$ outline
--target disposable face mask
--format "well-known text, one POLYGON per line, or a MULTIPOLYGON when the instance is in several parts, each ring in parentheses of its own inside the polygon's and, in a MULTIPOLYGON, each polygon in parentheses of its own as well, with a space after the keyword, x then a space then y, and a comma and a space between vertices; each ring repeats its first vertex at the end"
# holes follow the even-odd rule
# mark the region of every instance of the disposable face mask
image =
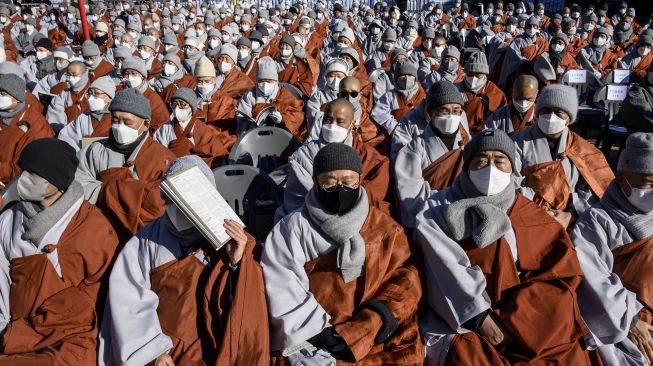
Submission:
POLYGON ((569 35, 573 35, 576 34, 577 28, 575 27, 573 27, 569 29, 567 34, 569 35))
POLYGON ((163 71, 166 76, 171 76, 176 73, 177 69, 178 68, 174 65, 169 63, 165 63, 163 71))
POLYGON ((587 31, 592 31, 594 28, 594 24, 590 23, 588 23, 584 25, 584 29, 587 31))
POLYGON ((49 56, 47 52, 39 51, 40 52, 36 52, 36 58, 39 60, 41 60, 49 56))
POLYGON ((227 74, 231 71, 233 66, 231 63, 223 61, 220 65, 220 72, 223 74, 227 74))
POLYGON ((68 79, 68 81, 71 87, 75 87, 81 80, 81 76, 69 76, 68 79))
POLYGON ((130 36, 134 39, 137 39, 139 35, 138 33, 134 32, 128 32, 130 36))
POLYGON ((1 17, 0 18, 0 22, 5 23, 6 23, 8 19, 6 18, 8 17, 3 17, 5 16, 1 17))
POLYGON ((252 49, 256 50, 260 48, 261 47, 261 43, 258 41, 254 41, 250 42, 252 43, 252 49))
POLYGON ((554 135, 559 133, 563 131, 566 126, 566 121, 562 118, 553 113, 548 114, 543 114, 539 115, 538 120, 538 126, 541 131, 546 135, 554 135))
POLYGON ((271 82, 261 82, 257 84, 257 87, 260 93, 264 96, 269 96, 273 93, 275 86, 275 84, 271 82))
POLYGON ((495 195, 503 191, 512 181, 512 174, 504 172, 492 165, 490 165, 478 170, 469 170, 469 178, 479 192, 487 196, 495 195))
POLYGON ((513 100, 513 105, 518 112, 523 113, 524 113, 529 110, 534 103, 533 101, 527 100, 513 100))
POLYGON ((133 88, 137 88, 140 87, 143 81, 143 78, 139 76, 130 76, 126 78, 126 81, 129 87, 133 88))
POLYGON ((465 83, 468 88, 473 91, 477 91, 484 86, 486 82, 486 78, 479 78, 475 76, 471 77, 472 76, 465 76, 465 83))
POLYGON ((143 60, 147 60, 152 56, 151 52, 143 50, 141 50, 140 53, 140 55, 143 60))
POLYGON ((13 103, 11 97, 9 96, 4 96, 0 95, 0 110, 6 110, 10 108, 13 103))
POLYGON ((111 129, 112 134, 115 139, 119 144, 123 145, 130 144, 136 141, 141 134, 139 131, 140 127, 138 129, 134 129, 123 124, 112 124, 111 129))
POLYGON ((173 24, 172 27, 175 32, 179 31, 180 27, 181 26, 177 24, 173 24))
POLYGON ((398 78, 397 77, 396 85, 399 90, 406 90, 410 89, 414 86, 415 82, 415 77, 409 75, 405 75, 398 78))
POLYGON ((285 58, 292 56, 292 50, 288 49, 282 49, 280 52, 281 56, 285 58))
POLYGON ((443 52, 445 48, 445 46, 435 46, 432 50, 432 52, 433 56, 437 57, 441 57, 443 52))
POLYGON ((545 10, 541 9, 537 11, 537 14, 541 16, 542 15, 544 15, 544 11, 545 10))
POLYGON ((538 33, 538 29, 530 27, 526 29, 525 33, 530 37, 532 37, 538 33))
POLYGON ((62 71, 62 70, 66 69, 69 63, 67 61, 63 60, 61 61, 56 61, 55 64, 58 71, 62 71))
POLYGON ((381 29, 377 27, 372 27, 370 31, 372 35, 377 35, 381 33, 381 29))
POLYGON ((559 53, 563 51, 565 47, 563 44, 554 44, 552 48, 554 52, 559 53))
POLYGON ((627 198, 630 203, 639 210, 644 213, 648 213, 653 211, 653 189, 642 189, 633 187, 627 180, 627 184, 631 187, 631 193, 627 198))
POLYGON ((212 49, 214 49, 220 46, 221 45, 221 41, 216 39, 212 39, 210 40, 209 41, 209 47, 212 49))
POLYGON ((446 60, 442 62, 441 66, 441 70, 446 73, 450 74, 454 74, 458 72, 458 67, 457 63, 454 62, 449 60, 446 60))
POLYGON ((600 47, 606 44, 606 39, 602 37, 595 37, 593 40, 593 44, 596 46, 600 47))
POLYGON ((215 85, 214 83, 201 83, 199 84, 198 85, 198 89, 202 95, 206 95, 208 94, 214 89, 215 85))
POLYGON ((104 32, 96 32, 96 36, 99 38, 101 38, 105 36, 107 34, 104 32))
POLYGON ((643 46, 645 47, 639 47, 637 50, 639 55, 643 57, 644 56, 648 55, 651 51, 651 48, 649 47, 643 46))
POLYGON ((196 32, 198 36, 201 36, 205 34, 205 30, 201 29, 197 29, 196 32))
POLYGON ((385 51, 389 52, 393 50, 394 48, 394 42, 383 42, 383 47, 385 51))
POLYGON ((180 123, 185 123, 189 121, 191 119, 192 115, 192 109, 182 109, 178 107, 174 109, 174 113, 175 117, 180 123))
POLYGON ((341 79, 342 78, 335 77, 331 77, 327 78, 327 85, 331 90, 338 91, 341 79))
POLYGON ((340 143, 344 142, 347 137, 349 133, 349 130, 339 126, 333 122, 329 124, 323 124, 321 132, 321 135, 324 140, 329 143, 340 143))
POLYGON ((245 49, 240 49, 239 52, 239 59, 241 60, 245 59, 250 56, 250 51, 245 49))
POLYGON ((19 197, 22 201, 37 202, 43 201, 44 199, 48 197, 47 190, 49 183, 46 179, 36 176, 24 170, 21 174, 17 182, 17 189, 19 197))
POLYGON ((94 112, 98 112, 103 110, 105 106, 105 102, 100 98, 95 96, 89 96, 88 99, 89 107, 90 111, 94 112))
POLYGON ((242 32, 246 32, 249 31, 250 27, 251 26, 247 24, 243 24, 242 26, 241 24, 241 30, 242 32))
POLYGON ((174 227, 178 232, 183 232, 188 230, 194 227, 193 223, 189 220, 186 217, 174 204, 166 204, 165 207, 165 211, 168 218, 174 227))
POLYGON ((186 49, 184 52, 186 58, 188 58, 192 59, 200 55, 201 51, 197 50, 186 49))
POLYGON ((458 130, 460 126, 461 116, 455 115, 448 115, 446 116, 442 116, 432 117, 432 125, 435 129, 444 134, 452 134, 458 130))

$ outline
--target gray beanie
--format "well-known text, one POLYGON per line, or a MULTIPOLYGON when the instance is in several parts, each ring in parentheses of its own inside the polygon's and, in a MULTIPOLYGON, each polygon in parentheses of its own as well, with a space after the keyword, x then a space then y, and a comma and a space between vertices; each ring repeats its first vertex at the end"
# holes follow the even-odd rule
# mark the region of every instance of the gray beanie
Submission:
POLYGON ((204 174, 214 187, 216 187, 215 179, 213 173, 206 163, 200 158, 196 155, 189 155, 178 158, 172 162, 168 169, 163 175, 161 181, 163 181, 173 174, 180 172, 193 167, 193 166, 197 166, 203 174, 204 174))
POLYGON ((132 56, 127 58, 123 61, 121 69, 121 73, 123 73, 127 70, 134 70, 138 72, 146 79, 148 73, 146 66, 144 62, 141 58, 132 56))
POLYGON ((433 84, 432 84, 428 91, 424 102, 428 109, 432 109, 447 104, 458 104, 462 106, 464 103, 460 92, 450 81, 443 79, 433 84))
POLYGON ((395 42, 397 39, 397 34, 395 30, 391 28, 387 28, 384 32, 382 36, 382 41, 390 41, 395 42))
POLYGON ((464 66, 464 71, 467 73, 476 73, 489 74, 489 66, 486 57, 484 53, 479 51, 480 52, 475 52, 470 55, 467 61, 464 66))
POLYGON ((18 76, 13 74, 2 74, 0 77, 0 91, 4 91, 16 99, 21 103, 25 101, 26 89, 26 81, 18 76))
POLYGON ((278 81, 278 74, 275 61, 269 56, 265 56, 258 60, 258 65, 256 73, 256 81, 265 80, 274 80, 278 81))
POLYGON ((172 32, 167 32, 169 33, 165 33, 163 37, 163 44, 166 45, 173 45, 178 47, 178 41, 174 33, 172 32))
POLYGON ((132 52, 129 48, 122 46, 120 46, 114 50, 114 60, 118 58, 127 59, 133 56, 132 52))
POLYGON ((350 170, 361 174, 362 170, 362 161, 360 155, 351 147, 345 144, 339 143, 330 143, 318 151, 313 162, 313 177, 316 177, 322 173, 337 170, 350 170))
POLYGON ((575 89, 569 86, 557 84, 544 87, 538 97, 536 102, 535 115, 539 115, 540 111, 544 108, 549 107, 559 108, 565 111, 570 117, 570 124, 574 122, 576 118, 578 109, 578 97, 575 89))
POLYGON ((0 63, 0 75, 5 75, 10 74, 15 75, 22 79, 23 80, 25 80, 25 73, 22 67, 20 67, 17 63, 10 61, 7 61, 0 63))
POLYGON ((104 76, 97 79, 92 82, 89 88, 94 89, 98 89, 109 96, 112 100, 115 96, 116 88, 115 84, 110 77, 104 76))
POLYGON ((171 62, 176 65, 178 69, 181 69, 182 66, 181 61, 179 57, 176 53, 172 52, 168 52, 164 57, 162 61, 167 61, 171 62))
POLYGON ((227 43, 222 46, 220 50, 220 55, 224 55, 229 56, 232 60, 234 62, 238 61, 238 49, 233 44, 227 43))
POLYGON ((620 155, 618 164, 617 171, 621 172, 625 172, 645 174, 653 174, 653 133, 636 132, 632 134, 627 138, 625 148, 620 155))
POLYGON ((442 55, 442 59, 444 59, 447 57, 452 57, 459 61, 460 61, 460 52, 455 46, 449 45, 443 50, 442 55))
POLYGON ((97 56, 100 55, 100 51, 98 46, 92 41, 90 40, 86 40, 82 45, 82 55, 85 57, 93 56, 97 56))
POLYGON ((109 111, 113 112, 117 111, 130 113, 147 120, 151 119, 151 108, 149 100, 142 95, 138 90, 132 88, 128 88, 116 94, 109 106, 109 111))
POLYGON ((396 64, 395 69, 395 78, 398 78, 399 76, 406 75, 411 75, 415 77, 417 77, 417 68, 410 62, 406 60, 405 61, 401 61, 396 64))
POLYGON ((152 37, 148 36, 144 36, 139 39, 138 46, 145 46, 150 48, 154 50, 156 50, 157 46, 156 48, 155 40, 152 37))
POLYGON ((514 141, 502 130, 498 129, 489 129, 481 132, 472 138, 465 146, 463 150, 464 166, 465 171, 473 157, 481 152, 491 150, 500 151, 507 155, 511 163, 513 170, 515 169, 515 162, 516 150, 514 141))
POLYGON ((198 100, 195 92, 188 88, 178 88, 175 92, 170 99, 172 101, 176 99, 180 99, 184 101, 190 105, 193 113, 195 113, 197 109, 198 104, 198 100))
POLYGON ((251 49, 252 48, 252 44, 250 39, 245 37, 240 37, 237 41, 236 45, 239 46, 245 46, 251 49))

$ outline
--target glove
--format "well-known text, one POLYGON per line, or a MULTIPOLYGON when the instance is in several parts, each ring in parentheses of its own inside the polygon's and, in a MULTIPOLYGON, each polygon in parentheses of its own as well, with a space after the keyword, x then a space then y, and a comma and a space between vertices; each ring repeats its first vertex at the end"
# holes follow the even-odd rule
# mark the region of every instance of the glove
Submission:
POLYGON ((272 121, 273 123, 277 124, 277 125, 282 123, 282 116, 280 112, 276 111, 275 111, 271 113, 269 117, 272 121))
POLYGON ((322 332, 311 338, 307 341, 316 347, 328 351, 335 359, 342 360, 349 360, 353 361, 354 357, 344 339, 337 333, 333 327, 329 327, 322 330, 322 332))
POLYGON ((363 308, 367 308, 377 313, 381 318, 383 323, 381 328, 376 335, 374 340, 375 344, 383 343, 391 337, 396 331, 398 327, 398 324, 394 316, 389 308, 382 302, 378 300, 370 300, 361 305, 363 308))

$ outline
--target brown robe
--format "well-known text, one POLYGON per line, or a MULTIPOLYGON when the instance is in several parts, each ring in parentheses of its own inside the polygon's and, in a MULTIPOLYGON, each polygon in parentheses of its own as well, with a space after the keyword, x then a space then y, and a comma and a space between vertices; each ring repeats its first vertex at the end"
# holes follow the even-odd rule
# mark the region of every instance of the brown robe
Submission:
POLYGON ((255 120, 259 113, 266 108, 271 106, 282 115, 283 125, 278 127, 283 127, 289 131, 298 141, 303 141, 307 132, 303 109, 304 105, 303 101, 298 99, 283 87, 279 87, 279 91, 275 99, 272 103, 257 103, 252 108, 252 116, 255 120))
POLYGON ((564 158, 569 158, 593 192, 600 199, 610 183, 614 179, 614 175, 602 152, 573 132, 569 130, 565 152, 560 159, 523 168, 521 173, 526 179, 526 185, 535 191, 534 202, 546 209, 566 210, 570 202, 572 192, 562 162, 564 158))
POLYGON ((311 95, 313 89, 315 76, 307 63, 292 56, 292 59, 278 75, 278 81, 281 82, 291 84, 297 87, 303 94, 306 98, 311 95))
POLYGON ((653 262, 653 236, 616 248, 612 251, 614 259, 614 271, 619 277, 624 286, 629 290, 636 293, 638 301, 644 305, 643 309, 639 313, 639 318, 653 326, 653 292, 650 285, 653 280, 653 271, 650 270, 653 262))
POLYGON ((5 329, 2 339, 3 352, 0 356, 0 365, 22 366, 47 365, 95 365, 97 361, 97 338, 108 281, 109 268, 118 247, 118 237, 100 210, 87 202, 83 203, 64 231, 58 243, 46 245, 43 253, 17 258, 11 261, 10 272, 11 279, 10 298, 11 321, 5 329), (62 278, 58 275, 47 256, 56 247, 62 278))
POLYGON ((0 182, 5 184, 20 175, 21 170, 17 163, 19 157, 26 145, 37 139, 49 137, 54 137, 54 133, 50 125, 42 114, 26 105, 23 110, 17 113, 12 119, 9 126, 0 121, 0 182), (25 126, 29 128, 24 133, 20 126, 25 126))
POLYGON ((112 117, 111 113, 105 113, 102 117, 102 119, 98 121, 96 118, 91 115, 91 122, 93 126, 93 133, 89 136, 84 137, 91 137, 95 138, 100 137, 108 137, 110 132, 112 122, 112 117))
POLYGON ((160 76, 163 70, 163 66, 161 61, 157 59, 154 59, 151 66, 149 70, 148 69, 147 81, 149 81, 155 78, 156 77, 160 76))
POLYGON ((417 83, 418 89, 416 93, 409 99, 406 99, 403 94, 395 91, 394 93, 396 97, 399 108, 392 111, 391 113, 397 122, 401 121, 403 117, 418 106, 426 96, 426 93, 420 83, 417 83))
POLYGON ((178 88, 188 88, 194 90, 197 85, 196 80, 194 76, 190 74, 184 74, 180 79, 169 85, 160 93, 160 97, 167 106, 170 102, 172 97, 178 88))
POLYGON ((229 73, 224 80, 222 85, 220 86, 220 90, 224 93, 237 100, 241 98, 245 93, 251 89, 256 85, 254 81, 248 77, 240 70, 234 67, 229 73))
POLYGON ((168 149, 178 157, 190 155, 196 155, 203 159, 209 167, 214 168, 222 165, 223 159, 227 157, 229 153, 223 143, 223 139, 218 132, 194 117, 183 132, 179 123, 174 123, 174 131, 177 138, 169 142, 168 149), (193 142, 189 139, 192 138, 193 142))
POLYGON ((359 140, 358 136, 354 135, 352 146, 357 152, 361 158, 362 164, 361 184, 365 189, 368 195, 369 203, 389 214, 389 204, 387 198, 390 181, 389 164, 389 159, 367 144, 359 140))
POLYGON ((103 59, 102 59, 100 63, 98 65, 94 70, 89 70, 89 79, 90 83, 101 77, 106 76, 112 73, 113 71, 113 65, 107 61, 103 59))
POLYGON ((195 117, 214 129, 219 133, 225 147, 229 148, 234 144, 237 139, 236 128, 236 117, 237 101, 226 94, 219 88, 207 102, 202 104, 200 109, 195 113, 195 117))
POLYGON ((522 57, 526 58, 530 62, 534 61, 542 54, 547 51, 549 47, 549 43, 543 37, 539 36, 535 38, 535 43, 525 47, 520 50, 522 57))
POLYGON ((154 132, 163 124, 170 120, 170 114, 165 104, 159 95, 152 89, 149 86, 142 95, 150 101, 151 111, 150 131, 154 132))
POLYGON ((86 93, 91 84, 90 80, 85 87, 78 92, 74 92, 71 88, 66 91, 70 93, 72 104, 65 108, 65 112, 67 119, 67 123, 71 123, 81 115, 85 113, 89 112, 89 105, 87 99, 86 93))
POLYGON ((443 155, 434 161, 426 168, 422 172, 422 177, 429 183, 430 187, 433 191, 439 191, 450 186, 456 178, 462 171, 464 163, 462 151, 462 147, 470 140, 469 136, 462 127, 459 130, 461 134, 461 140, 459 143, 460 146, 456 147, 443 155))
POLYGON ((650 66, 653 61, 653 53, 649 53, 641 59, 638 65, 634 67, 631 71, 639 76, 640 78, 645 79, 647 78, 648 72, 650 66))
POLYGON ((481 366, 510 365, 590 365, 589 354, 581 348, 581 338, 588 333, 580 314, 576 299, 576 289, 582 280, 582 271, 571 242, 563 227, 549 215, 521 194, 517 194, 514 202, 508 213, 515 234, 519 259, 515 264, 508 242, 503 238, 481 249, 469 239, 464 239, 460 244, 466 252, 472 265, 480 267, 487 278, 486 292, 492 302, 492 317, 502 327, 509 340, 496 347, 474 332, 455 335, 445 361, 446 365, 477 365, 481 366))
POLYGON ((470 131, 474 135, 484 129, 484 121, 494 111, 507 103, 506 97, 502 90, 495 84, 489 80, 487 80, 486 85, 476 94, 469 91, 468 92, 465 86, 465 93, 467 97, 467 101, 463 107, 466 114, 470 131))

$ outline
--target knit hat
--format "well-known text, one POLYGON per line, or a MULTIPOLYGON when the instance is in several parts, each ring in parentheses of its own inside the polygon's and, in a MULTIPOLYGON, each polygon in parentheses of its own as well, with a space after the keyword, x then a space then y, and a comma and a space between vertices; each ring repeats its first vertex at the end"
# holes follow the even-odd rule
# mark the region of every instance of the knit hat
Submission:
POLYGON ((155 50, 157 49, 155 42, 155 41, 152 37, 148 36, 144 36, 139 39, 138 46, 145 46, 155 50))
POLYGON ((52 51, 52 42, 50 39, 46 38, 41 38, 34 44, 34 48, 38 48, 39 47, 47 49, 48 51, 52 51))
POLYGON ((121 73, 125 73, 126 70, 134 70, 138 72, 146 79, 148 73, 146 66, 144 62, 141 58, 132 56, 124 59, 121 68, 121 73))
POLYGON ((294 37, 291 35, 286 35, 281 39, 280 44, 282 44, 284 43, 289 45, 294 49, 296 43, 294 37))
POLYGON ((316 177, 323 173, 338 170, 349 170, 354 171, 360 174, 362 171, 362 161, 360 155, 351 147, 345 144, 339 143, 330 143, 318 151, 313 162, 313 177, 316 177))
POLYGON ((216 77, 216 72, 215 67, 211 61, 207 57, 203 56, 196 61, 196 63, 194 72, 194 76, 198 78, 205 77, 216 77))
POLYGON ((340 33, 339 38, 345 37, 346 38, 353 44, 356 40, 354 33, 352 29, 347 27, 340 33))
POLYGON ((347 75, 349 71, 349 65, 343 60, 338 58, 334 58, 329 61, 326 67, 326 71, 325 75, 327 75, 332 72, 341 72, 347 75))
POLYGON ((407 61, 401 61, 395 65, 395 78, 397 78, 402 75, 411 75, 415 77, 417 77, 417 68, 410 62, 406 60, 407 61))
POLYGON ((259 59, 257 68, 256 77, 256 81, 265 80, 274 80, 278 81, 278 74, 275 61, 269 56, 266 56, 259 59))
POLYGON ((444 59, 447 57, 452 57, 459 61, 460 61, 460 52, 455 46, 449 45, 443 50, 442 55, 442 59, 444 59))
POLYGON ((484 52, 473 52, 469 57, 467 61, 464 66, 464 71, 467 73, 476 73, 489 74, 489 68, 488 64, 487 59, 484 52))
POLYGON ((204 161, 196 155, 189 155, 178 158, 172 162, 168 169, 163 175, 161 181, 165 181, 168 177, 178 172, 180 172, 193 167, 193 166, 197 166, 203 174, 204 174, 214 187, 216 187, 215 178, 213 173, 204 161))
POLYGON ((395 42, 397 39, 397 34, 395 30, 391 28, 387 28, 383 33, 382 37, 382 41, 391 41, 395 42))
POLYGON ((231 58, 234 63, 238 60, 238 49, 232 44, 227 43, 223 45, 220 50, 220 55, 225 55, 231 58))
POLYGON ((651 36, 644 34, 643 34, 638 37, 638 38, 636 46, 639 47, 644 45, 648 45, 652 47, 653 47, 653 39, 651 36))
POLYGON ((110 77, 104 76, 97 79, 92 82, 89 88, 92 89, 98 89, 109 96, 112 100, 115 96, 116 88, 115 84, 110 77))
POLYGON ((178 47, 178 42, 177 38, 173 32, 167 32, 169 33, 165 33, 163 37, 163 44, 166 45, 173 45, 177 47, 178 47))
POLYGON ((151 119, 151 108, 149 100, 142 95, 138 90, 132 88, 128 88, 117 93, 109 106, 109 112, 125 112, 130 113, 147 120, 151 119))
POLYGON ((98 56, 100 55, 100 51, 98 46, 93 41, 89 40, 83 42, 82 47, 82 56, 87 57, 94 56, 98 56))
POLYGON ((66 47, 58 47, 53 54, 54 59, 55 58, 59 58, 64 59, 70 61, 74 57, 74 53, 73 52, 70 48, 66 47))
POLYGON ((426 99, 425 101, 427 108, 433 109, 446 104, 458 104, 462 106, 464 103, 460 92, 450 81, 443 79, 433 84, 432 84, 427 93, 426 99))
POLYGON ((535 115, 539 115, 541 110, 547 107, 559 108, 565 111, 570 117, 570 124, 575 121, 578 109, 578 98, 575 89, 569 86, 557 84, 544 87, 538 97, 536 102, 535 115))
POLYGON ((14 74, 0 74, 0 91, 4 91, 16 99, 21 103, 25 101, 26 87, 26 81, 20 77, 14 74))
POLYGON ((75 150, 67 143, 61 140, 54 138, 41 138, 33 141, 26 145, 21 153, 17 163, 21 169, 36 173, 53 185, 60 191, 66 191, 74 180, 79 161, 75 150))
POLYGON ((354 48, 348 47, 344 47, 346 48, 342 48, 340 52, 339 57, 343 57, 341 56, 345 55, 349 56, 352 59, 354 63, 353 68, 357 67, 360 63, 360 61, 358 53, 354 48))
POLYGON ((427 39, 434 39, 436 35, 435 30, 436 29, 430 28, 426 28, 423 32, 422 38, 427 39))
POLYGON ((132 52, 129 48, 122 46, 120 46, 114 50, 114 60, 119 58, 126 59, 133 57, 132 52))
POLYGON ((502 130, 496 129, 487 129, 474 136, 465 146, 463 150, 464 168, 466 170, 473 157, 484 151, 493 150, 503 152, 510 160, 513 170, 515 169, 515 161, 516 151, 515 144, 511 138, 502 130))
POLYGON ((240 37, 237 41, 236 45, 239 46, 246 46, 251 49, 252 48, 252 44, 250 39, 245 37, 240 37))
POLYGON ((628 136, 625 147, 620 156, 617 168, 617 171, 621 172, 625 172, 645 174, 653 174, 653 133, 636 132, 628 136))
POLYGON ((182 66, 181 61, 179 57, 176 53, 172 52, 168 52, 164 57, 162 61, 167 61, 171 62, 176 65, 178 69, 181 69, 182 66))
POLYGON ((195 113, 197 109, 198 104, 198 100, 196 94, 193 90, 183 87, 185 88, 178 88, 175 92, 170 99, 172 101, 176 99, 180 99, 184 101, 190 105, 193 113, 195 113))
POLYGON ((108 33, 109 31, 108 25, 106 23, 102 22, 98 22, 95 28, 96 32, 103 32, 108 33))

